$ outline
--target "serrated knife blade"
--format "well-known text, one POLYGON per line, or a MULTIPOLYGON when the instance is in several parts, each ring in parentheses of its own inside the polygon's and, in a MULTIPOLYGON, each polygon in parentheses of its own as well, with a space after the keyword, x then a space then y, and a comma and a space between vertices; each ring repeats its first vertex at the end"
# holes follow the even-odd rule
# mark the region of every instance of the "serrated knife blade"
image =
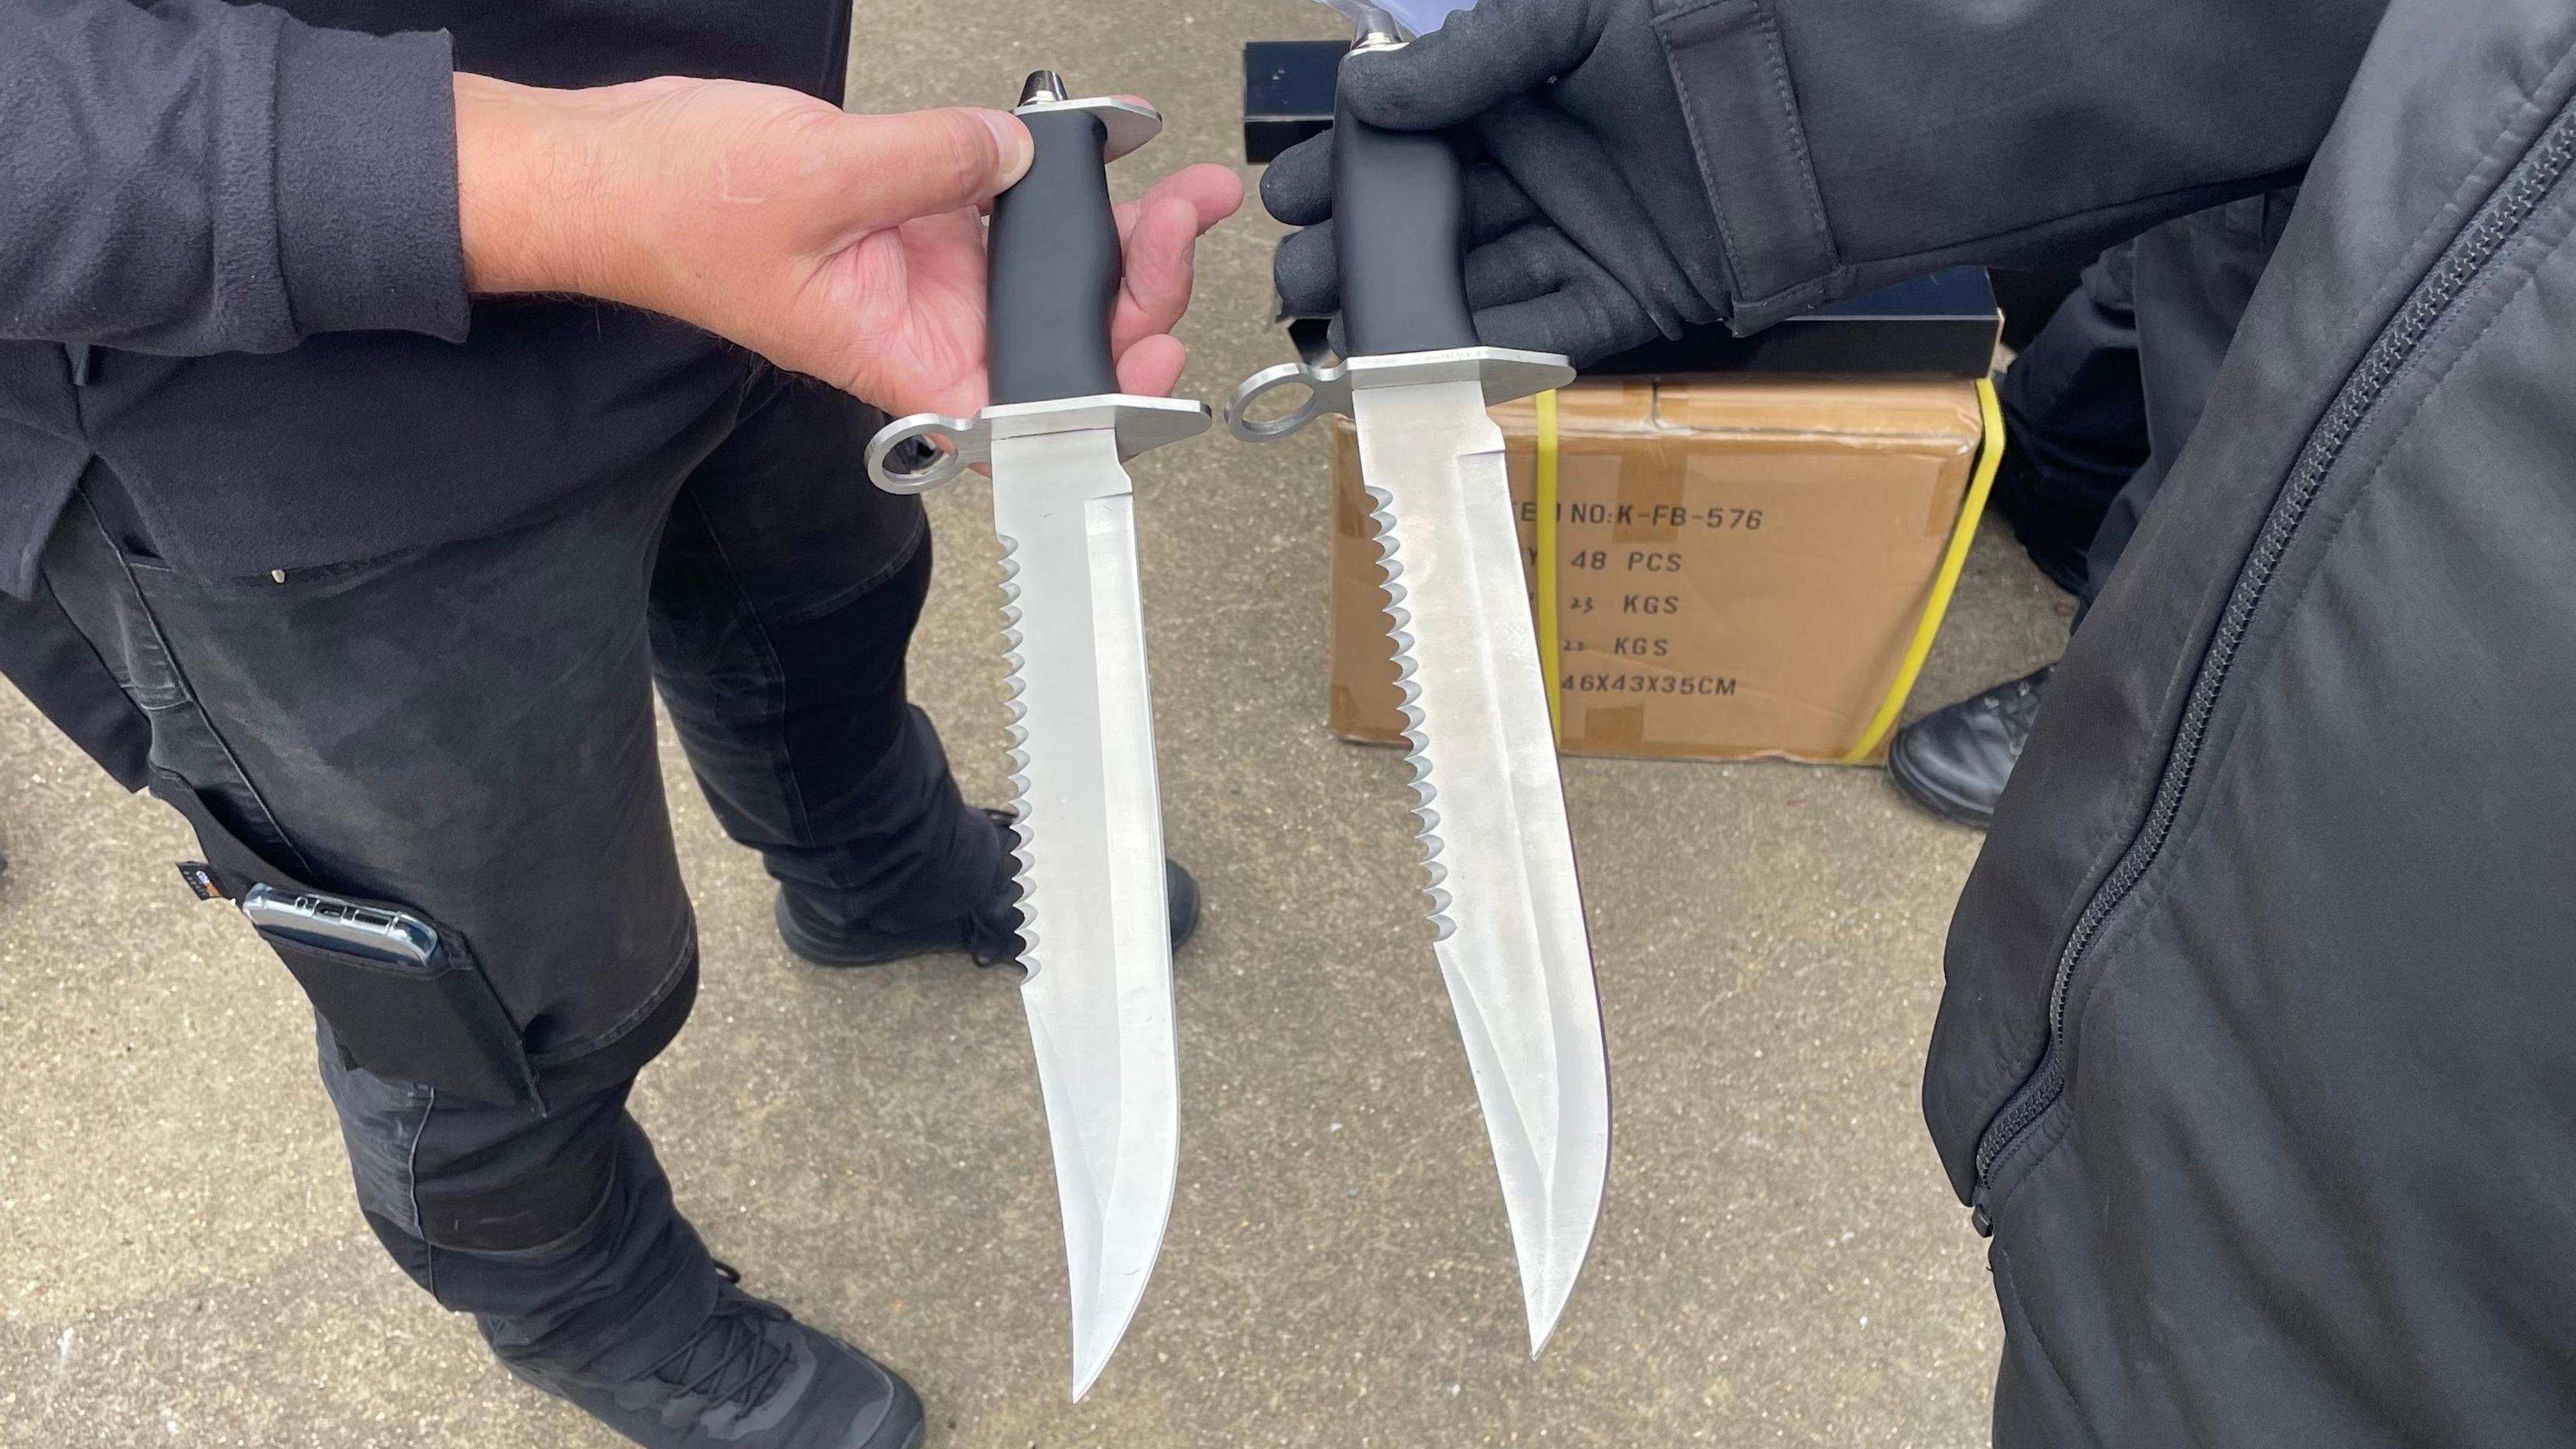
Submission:
POLYGON ((1358 389, 1353 396, 1363 476, 1380 537, 1436 934, 1435 950, 1478 1093, 1515 1243, 1532 1354, 1543 1349, 1562 1313, 1593 1237, 1607 1172, 1609 1111, 1606 1057, 1585 921, 1498 429, 1486 413, 1482 386, 1466 381, 1358 389))
POLYGON ((1106 1365, 1140 1302, 1159 1250, 1177 1179, 1179 1116, 1169 916, 1131 495, 1112 430, 1094 429, 995 442, 994 529, 1004 544, 1018 868, 1023 919, 1024 1003, 1049 1124, 1067 1256, 1073 1335, 1073 1397, 1081 1399, 1106 1365))
MULTIPOLYGON (((1541 661, 1524 579, 1500 433, 1486 407, 1572 381, 1566 357, 1485 345, 1464 278, 1469 205, 1461 160, 1440 133, 1381 131, 1339 107, 1333 128, 1333 205, 1344 362, 1302 361, 1262 370, 1238 387, 1226 411, 1230 429, 1249 442, 1285 437, 1324 412, 1350 412, 1381 547, 1436 928, 1436 952, 1483 1110, 1514 1240, 1532 1355, 1554 1334, 1594 1236, 1607 1177, 1611 1120, 1605 1041, 1541 661), (1268 421, 1250 416, 1262 398, 1290 386, 1306 389, 1304 403, 1268 421)), ((1352 55, 1399 50, 1408 42, 1377 4, 1344 3, 1359 28, 1352 55)))
POLYGON ((1016 870, 1025 976, 1021 989, 1049 1130, 1065 1246, 1072 1334, 1071 1396, 1079 1401, 1098 1380, 1137 1311, 1161 1248, 1177 1178, 1179 1111, 1170 923, 1128 456, 1203 432, 1210 418, 1203 404, 1120 393, 1108 333, 1121 279, 1121 245, 1106 185, 1106 162, 1151 138, 1161 119, 1141 103, 1115 98, 1067 100, 1060 76, 1032 74, 1015 111, 1036 143, 1029 173, 995 201, 989 235, 988 355, 993 402, 972 419, 922 413, 888 424, 869 445, 868 469, 880 488, 918 493, 989 461, 995 531, 1003 550, 1016 870), (896 469, 928 442, 927 467, 896 469))

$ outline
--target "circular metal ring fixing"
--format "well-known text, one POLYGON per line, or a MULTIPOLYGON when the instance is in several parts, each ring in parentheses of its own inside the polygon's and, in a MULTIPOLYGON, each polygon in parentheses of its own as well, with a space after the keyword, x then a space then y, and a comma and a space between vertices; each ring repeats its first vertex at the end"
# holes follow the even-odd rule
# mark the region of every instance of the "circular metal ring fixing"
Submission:
POLYGON ((1340 366, 1313 368, 1301 362, 1288 362, 1265 369, 1245 380, 1230 398, 1226 411, 1228 430, 1243 441, 1259 443, 1277 440, 1299 431, 1327 411, 1348 411, 1347 374, 1340 366), (1273 391, 1291 385, 1304 385, 1310 390, 1306 401, 1293 411, 1277 419, 1256 422, 1247 415, 1253 404, 1273 391))
POLYGON ((975 421, 933 414, 919 414, 891 423, 872 438, 866 453, 866 467, 872 481, 883 491, 900 495, 921 494, 953 480, 981 457, 981 433, 975 421), (926 467, 898 468, 897 450, 916 451, 907 445, 925 444, 933 454, 926 467))

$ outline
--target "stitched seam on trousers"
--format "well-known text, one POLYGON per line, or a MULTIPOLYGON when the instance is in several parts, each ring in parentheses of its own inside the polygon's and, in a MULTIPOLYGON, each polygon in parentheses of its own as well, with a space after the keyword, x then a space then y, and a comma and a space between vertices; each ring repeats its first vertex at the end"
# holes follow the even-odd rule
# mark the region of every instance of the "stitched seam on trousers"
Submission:
MULTIPOLYGON (((878 570, 853 586, 848 597, 852 599, 880 588, 907 568, 927 544, 930 532, 926 512, 916 512, 914 533, 905 546, 878 570)), ((840 608, 846 600, 834 605, 840 608)))
POLYGON ((751 599, 708 510, 684 489, 679 501, 695 511, 767 665, 772 706, 771 719, 778 748, 773 754, 773 771, 791 810, 797 841, 809 842, 813 835, 808 809, 794 771, 786 729, 787 703, 787 681, 785 668, 764 620, 751 599))
MULTIPOLYGON (((177 678, 176 666, 155 621, 144 615, 154 650, 173 679, 145 684, 130 657, 109 665, 109 672, 138 709, 151 716, 195 704, 182 679, 177 678)), ((86 489, 75 491, 66 502, 66 512, 76 506, 88 521, 88 528, 96 544, 117 562, 129 598, 140 595, 130 564, 88 497, 86 489)))
POLYGON ((417 1169, 417 1155, 430 1116, 436 1106, 437 1088, 425 1086, 426 1099, 413 1129, 412 1138, 405 1155, 405 1192, 412 1218, 412 1229, 423 1245, 424 1287, 435 1302, 437 1298, 436 1286, 438 1247, 429 1237, 419 1198, 419 1175, 417 1169))
MULTIPOLYGON (((317 874, 297 843, 283 830, 262 794, 249 779, 231 745, 196 695, 187 678, 186 670, 168 640, 130 562, 84 494, 81 503, 99 540, 116 563, 136 615, 147 629, 184 702, 220 754, 240 795, 257 811, 269 838, 289 855, 289 867, 309 881, 317 874)), ((188 786, 201 789, 205 782, 188 780, 188 786)))
POLYGON ((914 511, 915 528, 907 542, 874 572, 811 605, 781 616, 777 622, 787 624, 802 623, 840 611, 882 587, 907 569, 929 543, 930 533, 926 513, 914 511))
MULTIPOLYGON (((605 1219, 621 1170, 613 1144, 607 1150, 609 1160, 596 1195, 577 1223, 543 1242, 522 1247, 502 1248, 471 1247, 454 1249, 487 1262, 542 1262, 562 1256, 567 1249, 591 1237, 605 1219)), ((429 1241, 425 1226, 422 1240, 429 1241)))

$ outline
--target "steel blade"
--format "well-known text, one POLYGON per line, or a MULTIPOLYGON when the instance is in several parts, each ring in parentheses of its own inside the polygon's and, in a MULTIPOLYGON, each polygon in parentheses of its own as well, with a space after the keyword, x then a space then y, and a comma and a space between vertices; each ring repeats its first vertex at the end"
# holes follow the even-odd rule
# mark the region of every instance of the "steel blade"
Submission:
POLYGON ((1544 683, 1505 471, 1503 441, 1476 381, 1358 388, 1353 397, 1364 483, 1374 506, 1389 595, 1437 937, 1435 947, 1482 1105, 1518 1258, 1533 1356, 1553 1333, 1593 1237, 1608 1165, 1609 1101, 1604 1037, 1544 683))
POLYGON ((995 526, 1005 552, 1018 869, 1028 979, 1022 989, 1052 1142, 1069 1274, 1073 1351, 1072 1394, 1078 1401, 1106 1367, 1141 1299, 1159 1251, 1175 1187, 1178 1145, 1177 1055, 1165 869, 1129 480, 1107 427, 995 441, 993 452, 995 526))

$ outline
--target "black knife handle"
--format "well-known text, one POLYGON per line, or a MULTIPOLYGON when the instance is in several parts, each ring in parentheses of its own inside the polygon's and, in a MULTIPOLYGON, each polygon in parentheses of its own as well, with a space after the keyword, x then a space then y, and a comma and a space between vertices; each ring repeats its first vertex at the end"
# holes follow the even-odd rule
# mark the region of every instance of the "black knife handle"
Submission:
POLYGON ((1097 116, 1069 109, 1021 115, 1035 142, 1034 160, 1025 177, 994 200, 988 236, 988 359, 992 401, 997 404, 1040 402, 1118 392, 1115 367, 1110 351, 1110 320, 1123 275, 1121 248, 1106 181, 1105 128, 1097 116))
POLYGON ((1372 356, 1473 347, 1479 343, 1462 276, 1468 223, 1463 168, 1447 141, 1437 133, 1384 131, 1357 121, 1338 102, 1333 129, 1333 203, 1345 338, 1352 356, 1372 356))

